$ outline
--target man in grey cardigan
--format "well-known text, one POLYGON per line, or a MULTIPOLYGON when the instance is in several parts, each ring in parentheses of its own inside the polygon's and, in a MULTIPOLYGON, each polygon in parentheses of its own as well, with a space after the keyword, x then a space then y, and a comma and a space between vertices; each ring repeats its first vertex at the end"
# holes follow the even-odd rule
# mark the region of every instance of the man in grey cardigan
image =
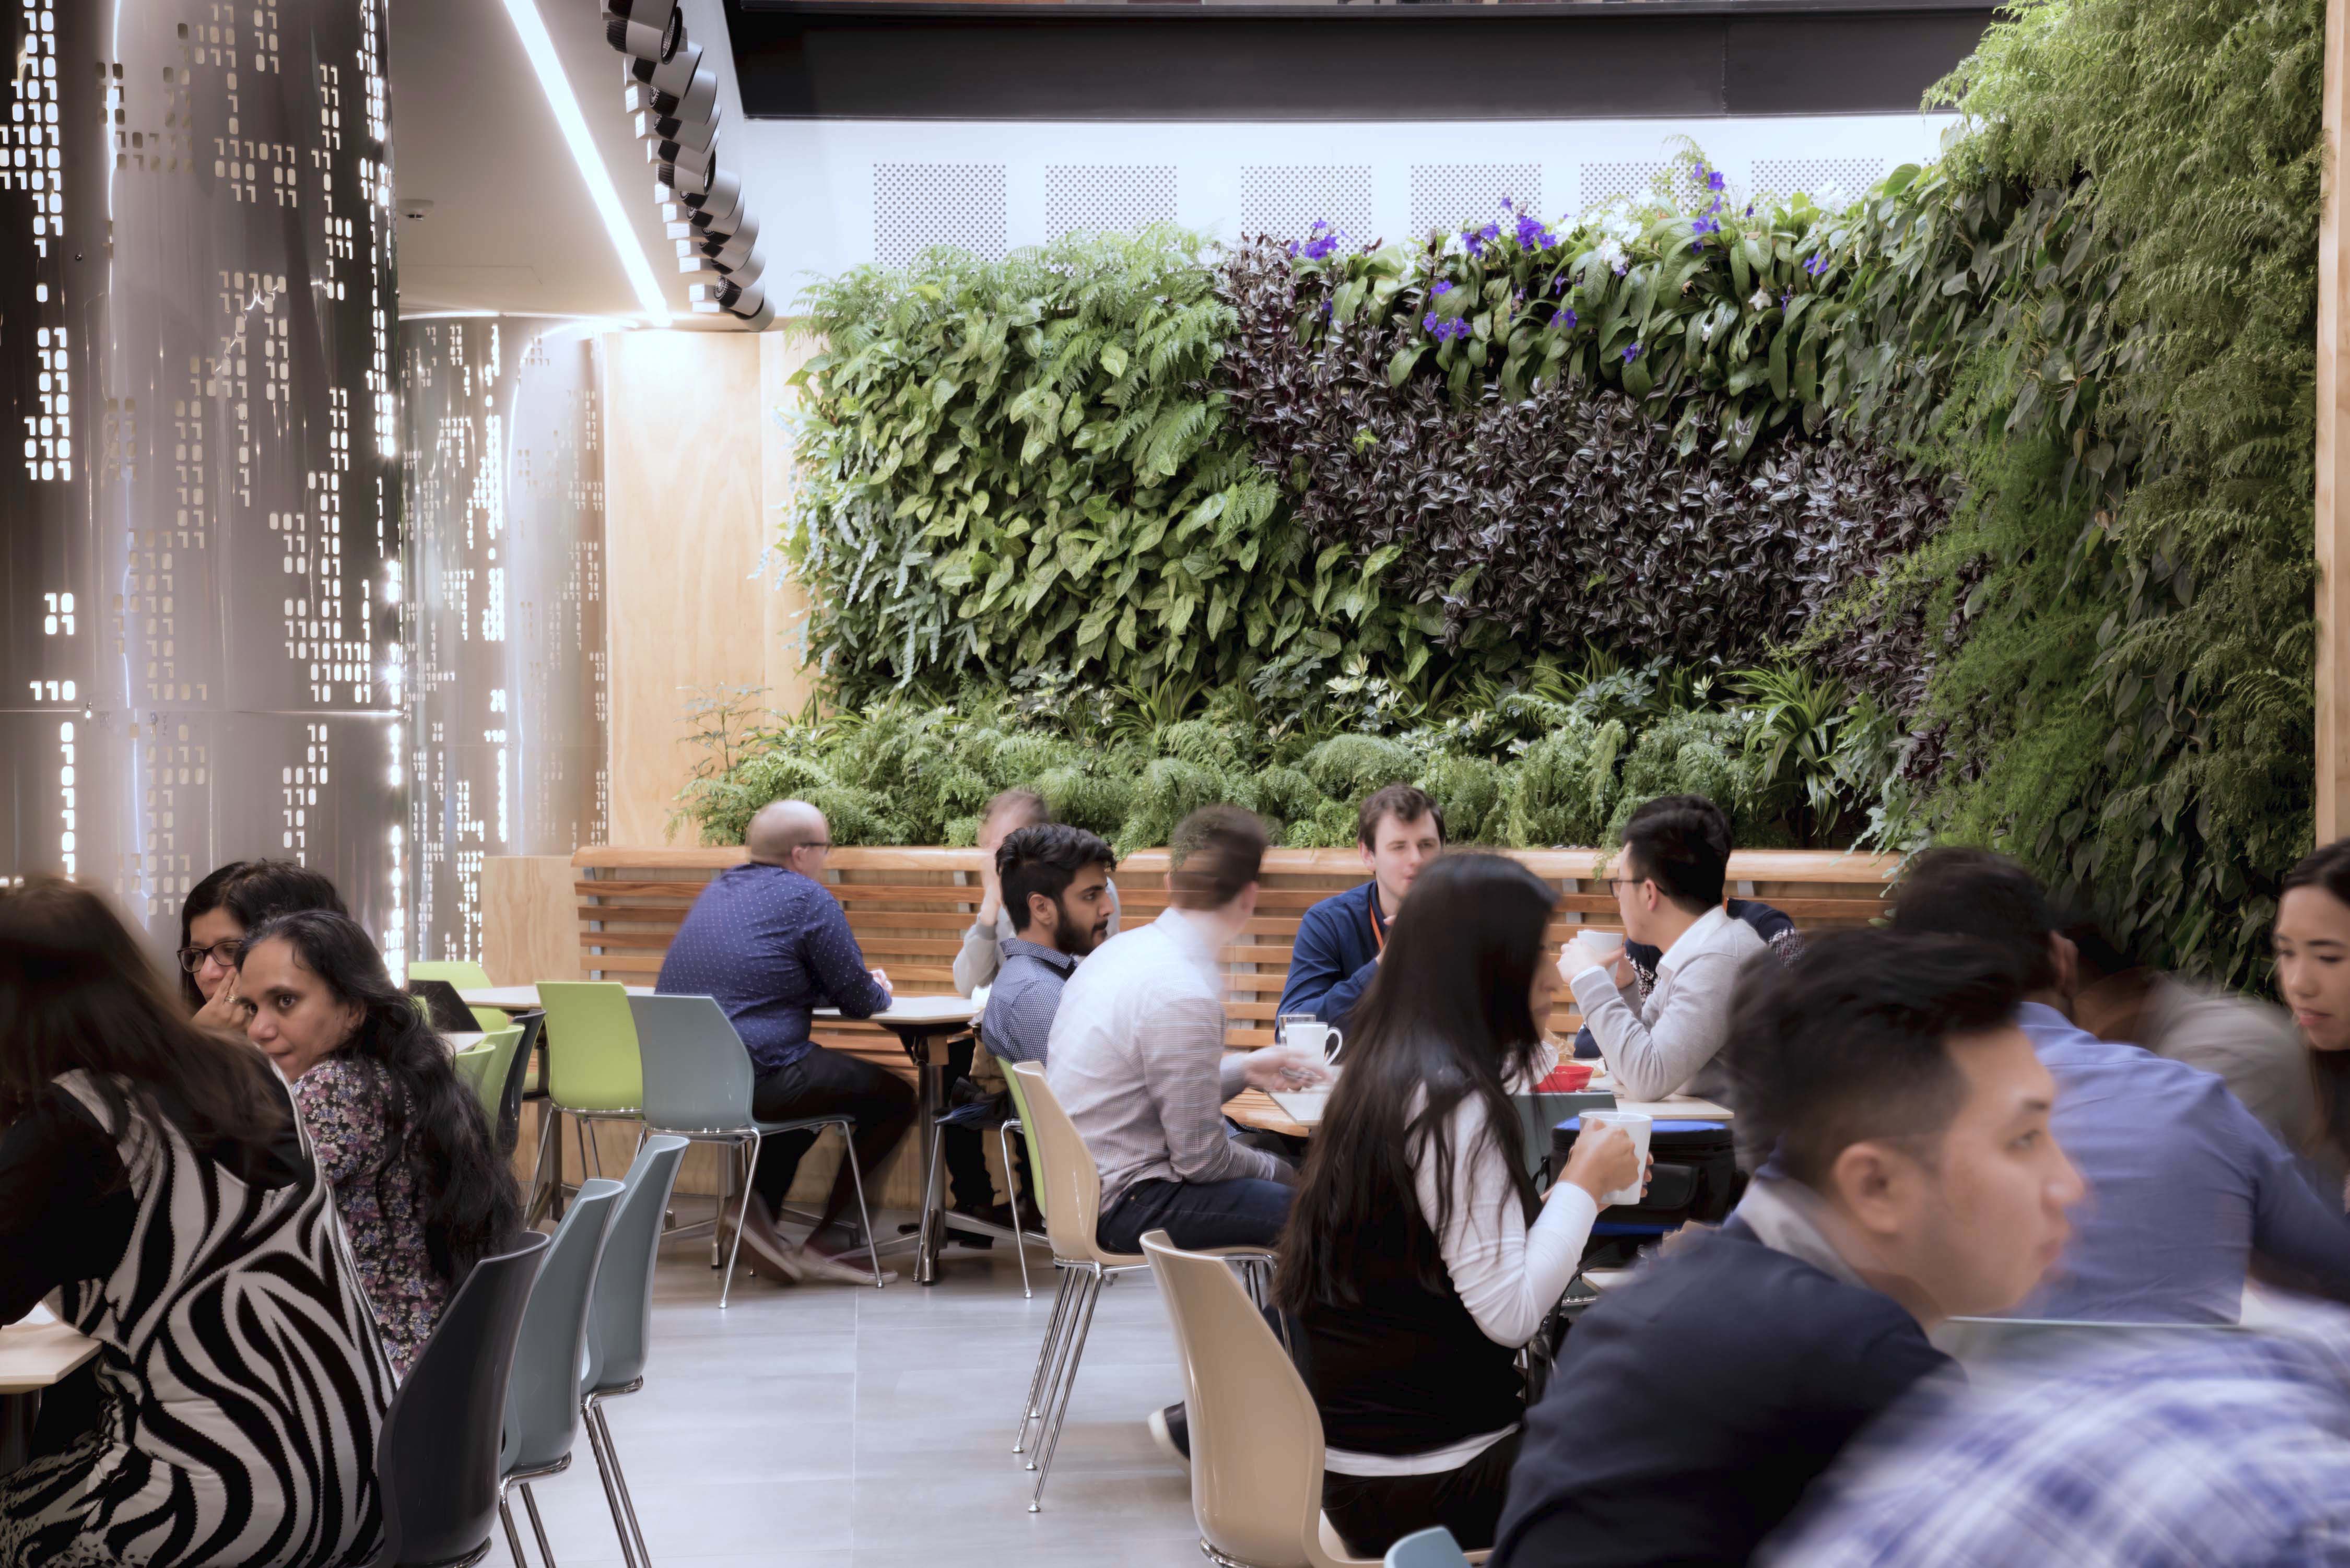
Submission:
POLYGON ((1722 906, 1730 846, 1723 815, 1701 796, 1664 796, 1643 805, 1629 819, 1612 885, 1628 939, 1661 950, 1655 983, 1637 1008, 1623 993, 1634 981, 1621 947, 1604 948, 1583 936, 1567 942, 1557 967, 1575 997, 1622 1100, 1650 1101, 1685 1091, 1714 1097, 1727 1091, 1727 1075, 1715 1061, 1728 1037, 1733 992, 1746 961, 1767 948, 1752 927, 1730 916, 1722 906))

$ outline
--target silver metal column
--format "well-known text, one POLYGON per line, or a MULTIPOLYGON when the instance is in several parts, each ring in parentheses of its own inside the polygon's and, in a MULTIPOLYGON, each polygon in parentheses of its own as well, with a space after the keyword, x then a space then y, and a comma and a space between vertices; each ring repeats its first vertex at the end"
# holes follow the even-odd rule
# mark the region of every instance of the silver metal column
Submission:
POLYGON ((404 794, 397 735, 398 436, 390 362, 394 293, 383 0, 0 0, 0 27, 16 65, 0 128, 0 787, 7 803, 0 874, 60 870, 111 890, 158 935, 175 935, 178 902, 192 881, 231 857, 290 856, 328 871, 397 963, 406 946, 404 794))
POLYGON ((419 958, 481 957, 480 867, 485 855, 562 855, 604 837, 608 814, 603 519, 596 328, 603 324, 549 319, 456 317, 403 322, 399 337, 412 585, 410 625, 415 789, 412 820, 419 958))

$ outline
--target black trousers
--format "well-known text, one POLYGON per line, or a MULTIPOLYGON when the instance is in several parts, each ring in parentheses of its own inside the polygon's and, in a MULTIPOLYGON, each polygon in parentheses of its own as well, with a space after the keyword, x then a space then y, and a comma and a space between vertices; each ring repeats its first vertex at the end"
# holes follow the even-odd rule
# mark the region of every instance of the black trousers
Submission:
MULTIPOLYGON (((993 1135, 981 1129, 951 1126, 941 1128, 941 1158, 946 1169, 952 1207, 978 1213, 993 1207, 995 1191, 985 1157, 986 1142, 993 1135)), ((956 1082, 969 1075, 973 1063, 975 1037, 966 1034, 948 1044, 941 1089, 941 1111, 951 1106, 956 1082)))
MULTIPOLYGON (((873 1173, 906 1134, 916 1115, 916 1096, 911 1085, 871 1062, 814 1045, 802 1057, 754 1081, 753 1113, 762 1120, 785 1120, 845 1114, 853 1117, 856 1168, 869 1185, 873 1173)), ((801 1160, 818 1135, 811 1129, 766 1137, 762 1144, 753 1179, 754 1189, 772 1209, 785 1201, 801 1160)), ((823 1214, 827 1222, 843 1211, 853 1190, 849 1165, 844 1160, 823 1214)))
POLYGON ((1454 1470, 1430 1475, 1379 1478, 1346 1476, 1326 1471, 1322 1508, 1357 1557, 1382 1557, 1398 1539, 1439 1524, 1449 1529, 1463 1551, 1489 1550, 1493 1543, 1512 1469, 1520 1449, 1521 1432, 1513 1432, 1454 1470))

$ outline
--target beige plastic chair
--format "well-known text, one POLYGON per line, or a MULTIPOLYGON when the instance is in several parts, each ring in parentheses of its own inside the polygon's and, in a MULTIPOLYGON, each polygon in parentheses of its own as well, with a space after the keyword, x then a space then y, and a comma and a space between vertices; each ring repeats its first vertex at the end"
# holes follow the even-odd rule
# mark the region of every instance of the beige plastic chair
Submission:
MULTIPOLYGON (((1058 1283, 1054 1309, 1032 1377, 1013 1452, 1023 1453, 1034 1427, 1037 1441, 1026 1466, 1039 1474, 1028 1511, 1038 1511, 1100 1290, 1110 1278, 1150 1266, 1143 1255, 1107 1251, 1097 1241, 1102 1188, 1098 1168, 1077 1128, 1049 1086, 1043 1063, 1010 1064, 1025 1106, 1045 1217, 1058 1283)), ((1224 1262, 1238 1262, 1250 1278, 1250 1289, 1262 1295, 1274 1256, 1264 1248, 1230 1248, 1200 1254, 1224 1262)))
MULTIPOLYGON (((1164 1231, 1151 1231, 1141 1239, 1172 1322, 1185 1372, 1193 1506, 1203 1555, 1224 1568, 1377 1568, 1382 1559, 1356 1558, 1319 1509, 1325 1466, 1325 1438, 1312 1395, 1263 1315, 1221 1257, 1173 1248, 1164 1231)), ((1468 1553, 1471 1563, 1482 1563, 1488 1552, 1468 1553)))

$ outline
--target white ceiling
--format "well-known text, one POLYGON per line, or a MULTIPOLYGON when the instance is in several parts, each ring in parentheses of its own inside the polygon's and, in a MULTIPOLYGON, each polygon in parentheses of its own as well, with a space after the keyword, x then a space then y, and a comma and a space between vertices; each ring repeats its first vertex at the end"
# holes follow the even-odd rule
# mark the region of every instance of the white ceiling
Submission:
MULTIPOLYGON (((429 214, 400 222, 398 271, 403 315, 445 311, 635 317, 641 309, 502 0, 400 0, 391 8, 390 48, 394 184, 400 201, 432 201, 429 214)), ((719 325, 693 315, 652 197, 653 175, 621 105, 621 58, 605 44, 598 0, 536 0, 633 227, 680 326, 719 325)), ((689 26, 723 79, 728 131, 735 129, 739 106, 719 2, 687 5, 689 26)))

